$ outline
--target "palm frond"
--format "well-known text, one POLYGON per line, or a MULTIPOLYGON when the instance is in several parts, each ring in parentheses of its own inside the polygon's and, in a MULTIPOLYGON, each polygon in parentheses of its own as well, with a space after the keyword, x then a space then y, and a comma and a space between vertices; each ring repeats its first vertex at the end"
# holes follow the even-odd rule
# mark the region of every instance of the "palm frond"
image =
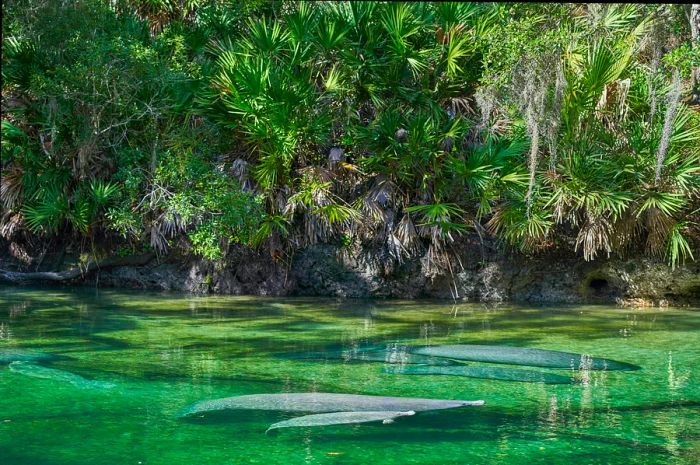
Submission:
POLYGON ((684 221, 677 223, 672 227, 668 236, 668 240, 666 248, 666 256, 670 265, 674 270, 679 264, 683 264, 689 258, 695 261, 690 245, 682 233, 683 229, 688 226, 688 222, 684 221))

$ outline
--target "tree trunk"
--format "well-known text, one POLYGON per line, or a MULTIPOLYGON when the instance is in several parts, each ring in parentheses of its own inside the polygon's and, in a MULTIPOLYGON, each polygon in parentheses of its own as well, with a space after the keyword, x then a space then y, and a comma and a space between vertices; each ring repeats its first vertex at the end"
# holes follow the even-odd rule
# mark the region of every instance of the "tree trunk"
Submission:
POLYGON ((118 266, 134 266, 145 265, 154 258, 154 254, 145 254, 125 257, 111 257, 101 261, 90 259, 84 268, 78 267, 69 270, 57 272, 19 272, 0 270, 0 282, 19 284, 33 282, 62 282, 72 280, 86 276, 97 269, 108 268, 118 266))

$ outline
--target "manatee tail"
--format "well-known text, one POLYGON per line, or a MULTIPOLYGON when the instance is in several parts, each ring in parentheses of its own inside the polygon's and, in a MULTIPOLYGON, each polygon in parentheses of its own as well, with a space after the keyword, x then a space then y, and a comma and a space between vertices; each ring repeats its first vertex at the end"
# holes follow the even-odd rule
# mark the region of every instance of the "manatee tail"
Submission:
POLYGON ((91 381, 88 387, 90 388, 107 389, 111 389, 116 387, 116 384, 108 382, 102 381, 91 381))

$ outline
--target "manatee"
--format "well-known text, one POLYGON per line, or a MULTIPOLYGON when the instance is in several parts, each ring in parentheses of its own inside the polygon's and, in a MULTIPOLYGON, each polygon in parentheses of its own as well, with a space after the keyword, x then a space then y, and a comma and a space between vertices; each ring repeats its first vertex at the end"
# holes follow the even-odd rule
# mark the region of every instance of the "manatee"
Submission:
POLYGON ((26 362, 39 361, 54 360, 58 358, 58 357, 52 354, 21 349, 11 348, 0 348, 0 364, 8 364, 15 361, 21 361, 26 362))
POLYGON ((282 354, 278 356, 287 359, 305 359, 328 360, 335 360, 347 362, 381 362, 389 364, 401 364, 434 365, 445 366, 456 365, 457 362, 444 358, 427 356, 410 353, 406 351, 383 350, 354 351, 348 350, 342 350, 322 352, 311 352, 287 354, 282 354))
POLYGON ((400 397, 389 397, 362 395, 312 392, 306 393, 259 394, 238 396, 197 402, 184 410, 180 417, 186 417, 211 412, 239 410, 261 410, 320 413, 334 412, 383 411, 423 411, 483 405, 484 401, 447 400, 400 397))
POLYGON ((400 411, 373 411, 345 412, 327 413, 310 415, 294 418, 276 423, 270 426, 266 432, 279 428, 302 427, 327 426, 333 425, 362 423, 380 421, 385 424, 392 423, 395 418, 403 416, 410 416, 416 413, 411 410, 402 412, 400 411))
POLYGON ((588 369, 601 370, 637 370, 642 367, 632 364, 601 358, 590 357, 581 354, 540 349, 482 345, 441 345, 437 346, 417 347, 411 350, 417 354, 463 360, 491 363, 496 363, 553 368, 575 368, 584 367, 588 369))
POLYGON ((546 384, 571 384, 576 381, 570 376, 563 376, 558 374, 517 369, 496 367, 452 366, 447 367, 441 366, 412 366, 410 367, 399 367, 382 370, 386 373, 412 375, 446 375, 498 380, 524 382, 540 382, 546 384))
POLYGON ((86 379, 78 375, 62 370, 49 368, 22 361, 16 361, 9 364, 9 369, 13 372, 21 374, 26 376, 65 382, 69 383, 78 388, 84 389, 101 388, 106 389, 116 387, 111 383, 86 379))

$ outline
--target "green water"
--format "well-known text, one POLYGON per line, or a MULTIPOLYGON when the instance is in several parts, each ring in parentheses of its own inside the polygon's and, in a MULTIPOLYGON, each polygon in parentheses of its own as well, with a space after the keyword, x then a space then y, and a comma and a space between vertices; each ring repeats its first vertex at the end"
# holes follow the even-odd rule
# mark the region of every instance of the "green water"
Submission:
MULTIPOLYGON (((622 309, 601 306, 529 307, 411 301, 338 301, 330 299, 281 299, 234 297, 193 297, 158 293, 51 289, 0 288, 0 349, 19 348, 59 355, 61 359, 36 361, 37 365, 116 385, 110 389, 81 389, 59 379, 41 379, 14 372, 0 364, 0 463, 49 465, 188 464, 694 464, 700 463, 700 311, 696 309, 622 309), (640 371, 568 371, 582 383, 557 385, 445 376, 407 376, 382 372, 386 364, 293 358, 285 355, 398 342, 405 344, 493 344, 561 350, 605 357, 642 366, 640 371), (311 391, 487 401, 485 406, 429 412, 399 418, 392 424, 377 423, 282 430, 277 434, 264 434, 269 424, 292 417, 288 414, 241 412, 219 418, 195 421, 177 418, 186 406, 201 400, 247 394, 311 391)), ((542 370, 566 375, 568 370, 542 370)))

